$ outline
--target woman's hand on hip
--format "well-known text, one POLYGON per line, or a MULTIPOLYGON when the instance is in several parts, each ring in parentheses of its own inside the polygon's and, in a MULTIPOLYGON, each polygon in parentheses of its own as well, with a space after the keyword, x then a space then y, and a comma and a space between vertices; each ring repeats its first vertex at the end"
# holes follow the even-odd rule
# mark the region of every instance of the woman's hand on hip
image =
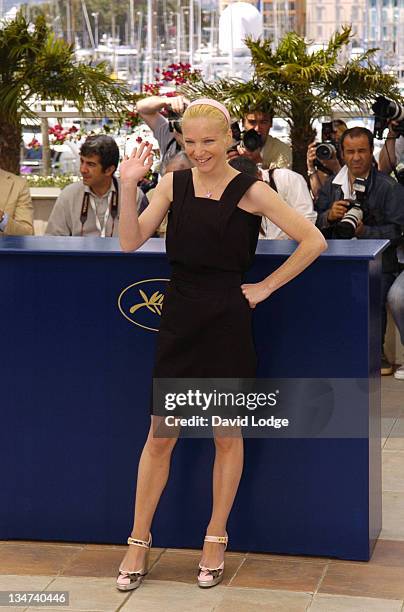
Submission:
POLYGON ((245 284, 241 285, 241 289, 244 296, 247 300, 251 309, 255 308, 257 304, 263 301, 268 298, 272 294, 272 290, 267 287, 262 281, 258 283, 250 284, 245 284))

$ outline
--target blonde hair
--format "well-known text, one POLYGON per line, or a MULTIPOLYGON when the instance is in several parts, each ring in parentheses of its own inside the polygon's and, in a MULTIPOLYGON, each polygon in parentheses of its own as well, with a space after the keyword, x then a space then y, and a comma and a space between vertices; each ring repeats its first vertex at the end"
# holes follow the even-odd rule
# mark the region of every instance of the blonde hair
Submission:
POLYGON ((205 104, 198 104, 186 109, 183 115, 183 122, 189 119, 195 119, 204 118, 214 120, 218 123, 223 134, 227 133, 229 130, 229 124, 227 119, 223 112, 211 105, 205 104))

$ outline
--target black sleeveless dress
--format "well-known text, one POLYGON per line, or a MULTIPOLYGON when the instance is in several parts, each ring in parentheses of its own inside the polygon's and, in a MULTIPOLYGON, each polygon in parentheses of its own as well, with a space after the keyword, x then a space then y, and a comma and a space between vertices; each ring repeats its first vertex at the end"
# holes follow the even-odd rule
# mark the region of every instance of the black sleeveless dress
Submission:
POLYGON ((169 212, 166 239, 166 250, 172 269, 172 275, 165 296, 157 344, 156 358, 153 378, 254 378, 256 369, 256 355, 252 335, 251 317, 252 311, 240 288, 245 273, 252 263, 256 248, 261 218, 239 208, 237 204, 256 179, 240 172, 229 183, 219 201, 195 196, 191 169, 173 172, 173 201, 169 212))

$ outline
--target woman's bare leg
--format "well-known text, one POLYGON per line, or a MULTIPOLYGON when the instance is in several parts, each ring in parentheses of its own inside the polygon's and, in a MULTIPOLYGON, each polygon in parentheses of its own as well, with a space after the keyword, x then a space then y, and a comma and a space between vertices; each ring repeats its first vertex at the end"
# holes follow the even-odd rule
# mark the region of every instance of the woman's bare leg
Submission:
MULTIPOLYGON (((239 484, 243 468, 243 458, 244 454, 243 439, 240 432, 233 437, 222 437, 218 435, 215 436, 215 442, 216 452, 213 473, 213 506, 211 518, 206 531, 206 535, 211 535, 220 536, 225 535, 227 522, 239 484)), ((215 568, 219 566, 223 560, 224 556, 224 545, 210 542, 204 542, 201 564, 207 567, 215 568)))
MULTIPOLYGON (((152 416, 152 422, 146 442, 139 461, 134 514, 134 522, 131 537, 147 541, 149 536, 150 528, 157 505, 168 479, 172 451, 178 437, 154 437, 153 433, 158 417, 152 416)), ((145 554, 147 549, 137 546, 129 546, 120 567, 122 570, 135 571, 142 569, 145 554)), ((171 434, 173 429, 169 428, 171 434)))

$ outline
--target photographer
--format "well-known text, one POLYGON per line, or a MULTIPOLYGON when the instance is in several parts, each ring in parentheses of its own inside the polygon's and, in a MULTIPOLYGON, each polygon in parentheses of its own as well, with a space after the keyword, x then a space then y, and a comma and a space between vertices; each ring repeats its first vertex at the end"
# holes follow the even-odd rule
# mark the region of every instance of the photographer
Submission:
POLYGON ((259 109, 253 109, 247 112, 243 118, 243 125, 245 132, 253 129, 260 138, 260 142, 256 144, 254 149, 248 148, 244 145, 239 147, 239 153, 249 158, 257 164, 261 164, 264 169, 281 168, 290 168, 292 165, 292 150, 290 146, 269 134, 273 121, 273 114, 259 109))
POLYGON ((331 155, 327 160, 322 156, 318 155, 318 147, 319 143, 314 142, 309 145, 307 152, 307 174, 309 179, 310 189, 315 201, 321 188, 330 176, 338 174, 342 166, 342 161, 340 157, 340 140, 343 134, 348 128, 344 120, 336 119, 327 124, 323 124, 322 137, 322 143, 329 143, 333 145, 331 155), (324 133, 324 125, 330 126, 329 133, 324 133))
POLYGON ((158 142, 160 151, 160 159, 163 164, 166 157, 171 157, 183 149, 183 140, 180 122, 174 119, 170 120, 165 117, 161 112, 164 108, 168 110, 179 119, 189 102, 182 95, 170 97, 158 96, 150 96, 138 101, 136 107, 138 113, 152 131, 154 136, 158 142))
POLYGON ((404 136, 399 134, 396 130, 400 122, 396 121, 389 121, 388 124, 389 130, 383 148, 381 149, 378 163, 380 171, 389 174, 394 171, 399 164, 404 162, 404 136))
MULTIPOLYGON (((354 235, 361 239, 389 239, 391 244, 382 254, 382 335, 381 340, 383 348, 387 320, 385 303, 388 291, 394 280, 398 270, 397 247, 401 234, 401 227, 404 223, 404 188, 391 178, 378 170, 373 163, 373 135, 367 128, 355 127, 345 131, 341 139, 341 152, 345 165, 335 177, 331 177, 321 188, 315 207, 318 213, 316 225, 329 237, 334 237, 341 221, 358 196, 354 189, 355 179, 361 179, 365 189, 363 206, 361 204, 363 220, 357 217, 355 222, 354 235)), ((383 375, 392 373, 392 368, 383 355, 381 371, 383 375)))
POLYGON ((397 173, 396 169, 399 164, 404 162, 404 107, 399 103, 379 95, 372 107, 374 114, 374 137, 380 140, 383 139, 385 129, 388 128, 388 134, 384 145, 380 153, 379 160, 379 170, 388 174, 394 172, 398 181, 404 183, 404 172, 401 180, 397 173))

